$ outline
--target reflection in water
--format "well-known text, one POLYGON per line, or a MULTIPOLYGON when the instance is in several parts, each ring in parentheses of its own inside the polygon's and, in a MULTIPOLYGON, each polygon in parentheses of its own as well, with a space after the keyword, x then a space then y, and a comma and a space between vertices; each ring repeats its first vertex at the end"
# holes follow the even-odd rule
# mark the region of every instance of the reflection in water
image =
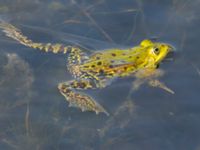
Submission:
POLYGON ((113 116, 109 117, 109 118, 106 122, 103 128, 102 129, 98 129, 100 136, 100 137, 104 137, 107 133, 108 132, 112 130, 110 129, 114 130, 112 129, 120 130, 124 129, 129 123, 132 119, 135 119, 132 117, 136 117, 134 113, 135 111, 135 107, 132 101, 133 100, 127 100, 121 104, 114 113, 113 116))
POLYGON ((172 44, 176 47, 178 55, 173 61, 163 63, 160 67, 166 71, 166 75, 161 79, 175 91, 174 96, 160 90, 145 86, 133 93, 127 98, 128 92, 130 88, 132 80, 118 81, 108 88, 98 91, 87 91, 92 95, 111 112, 110 118, 103 115, 97 115, 88 112, 84 113, 76 109, 72 108, 68 109, 67 104, 57 90, 57 83, 71 79, 71 77, 65 69, 65 56, 49 54, 44 54, 22 46, 5 37, 4 35, 0 33, 0 42, 1 46, 0 63, 0 149, 8 150, 13 149, 42 149, 40 150, 51 149, 128 149, 147 150, 151 149, 158 150, 198 150, 200 139, 200 109, 199 93, 200 85, 199 70, 200 66, 199 55, 199 16, 198 12, 200 1, 196 0, 191 1, 185 0, 166 0, 162 1, 156 0, 149 1, 129 0, 125 1, 117 0, 112 0, 108 1, 102 0, 93 1, 65 0, 49 0, 43 1, 19 0, 11 2, 8 0, 0 0, 0 18, 10 22, 20 27, 25 35, 38 42, 69 43, 80 45, 86 49, 97 50, 125 45, 129 47, 134 45, 145 38, 154 38, 160 41, 168 42, 172 44))

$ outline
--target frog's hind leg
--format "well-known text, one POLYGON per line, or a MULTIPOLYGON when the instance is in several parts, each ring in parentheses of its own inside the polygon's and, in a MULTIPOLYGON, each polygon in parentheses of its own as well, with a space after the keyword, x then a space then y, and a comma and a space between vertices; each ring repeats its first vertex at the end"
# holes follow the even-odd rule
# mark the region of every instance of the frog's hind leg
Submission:
POLYGON ((71 46, 67 46, 62 44, 57 43, 57 44, 46 43, 42 43, 34 42, 30 39, 24 35, 23 34, 20 29, 17 28, 11 24, 0 20, 0 29, 4 29, 3 30, 7 36, 12 38, 13 39, 14 39, 20 43, 28 47, 35 48, 33 49, 38 49, 45 52, 62 53, 71 53, 75 54, 74 59, 78 58, 77 59, 77 61, 80 61, 83 54, 79 48, 71 46))
POLYGON ((91 97, 87 95, 80 92, 78 92, 74 91, 78 89, 80 90, 87 89, 91 89, 95 88, 95 87, 91 81, 85 80, 71 80, 73 81, 64 82, 59 84, 58 87, 58 88, 61 93, 66 99, 69 103, 69 106, 77 107, 81 109, 83 111, 93 111, 97 114, 101 112, 106 113, 104 114, 109 115, 109 113, 99 104, 91 97))
POLYGON ((73 47, 70 52, 67 59, 67 64, 72 67, 78 65, 79 65, 83 62, 88 59, 88 57, 82 50, 77 47, 73 47))

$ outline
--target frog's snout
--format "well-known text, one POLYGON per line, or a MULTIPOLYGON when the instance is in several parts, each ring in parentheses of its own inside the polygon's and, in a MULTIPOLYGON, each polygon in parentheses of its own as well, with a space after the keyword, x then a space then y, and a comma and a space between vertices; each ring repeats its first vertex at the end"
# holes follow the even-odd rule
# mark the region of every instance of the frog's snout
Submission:
POLYGON ((171 45, 167 45, 168 47, 168 53, 166 57, 166 59, 172 59, 174 56, 176 51, 175 47, 174 47, 171 45))
POLYGON ((168 46, 168 50, 170 54, 172 52, 173 54, 176 50, 175 47, 174 47, 171 45, 166 45, 168 46))

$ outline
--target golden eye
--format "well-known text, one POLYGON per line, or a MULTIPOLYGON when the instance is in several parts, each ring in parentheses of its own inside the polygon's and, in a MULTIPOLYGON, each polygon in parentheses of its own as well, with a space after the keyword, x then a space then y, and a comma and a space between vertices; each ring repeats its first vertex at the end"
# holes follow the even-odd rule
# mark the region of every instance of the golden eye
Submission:
POLYGON ((160 51, 159 48, 158 49, 157 47, 153 49, 153 52, 157 55, 158 55, 160 51))

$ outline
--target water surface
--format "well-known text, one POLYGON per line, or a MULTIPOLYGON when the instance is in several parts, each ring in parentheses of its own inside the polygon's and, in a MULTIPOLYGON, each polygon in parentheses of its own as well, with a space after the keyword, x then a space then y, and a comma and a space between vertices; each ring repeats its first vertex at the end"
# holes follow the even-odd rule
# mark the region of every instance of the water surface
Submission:
POLYGON ((110 86, 102 90, 86 91, 90 94, 110 112, 111 116, 107 117, 103 114, 97 115, 91 112, 82 113, 79 109, 69 108, 63 96, 59 94, 57 87, 58 83, 72 79, 66 68, 66 56, 59 54, 43 53, 24 46, 8 38, 1 31, 0 36, 0 139, 0 149, 5 150, 17 149, 22 150, 62 150, 66 149, 81 150, 105 149, 126 150, 200 150, 200 92, 200 56, 199 45, 200 25, 198 9, 200 4, 199 0, 188 1, 184 0, 141 0, 107 0, 90 1, 66 0, 18 0, 10 2, 9 0, 0 0, 0 14, 1 19, 8 21, 20 28, 23 33, 35 41, 71 44, 78 45, 84 49, 93 51, 116 47, 124 48, 133 46, 146 38, 154 38, 160 41, 167 42, 175 46, 177 51, 173 61, 165 62, 160 66, 167 73, 160 79, 176 92, 172 95, 160 89, 143 86, 128 98, 128 92, 131 87, 131 79, 120 80, 115 82, 110 86))

